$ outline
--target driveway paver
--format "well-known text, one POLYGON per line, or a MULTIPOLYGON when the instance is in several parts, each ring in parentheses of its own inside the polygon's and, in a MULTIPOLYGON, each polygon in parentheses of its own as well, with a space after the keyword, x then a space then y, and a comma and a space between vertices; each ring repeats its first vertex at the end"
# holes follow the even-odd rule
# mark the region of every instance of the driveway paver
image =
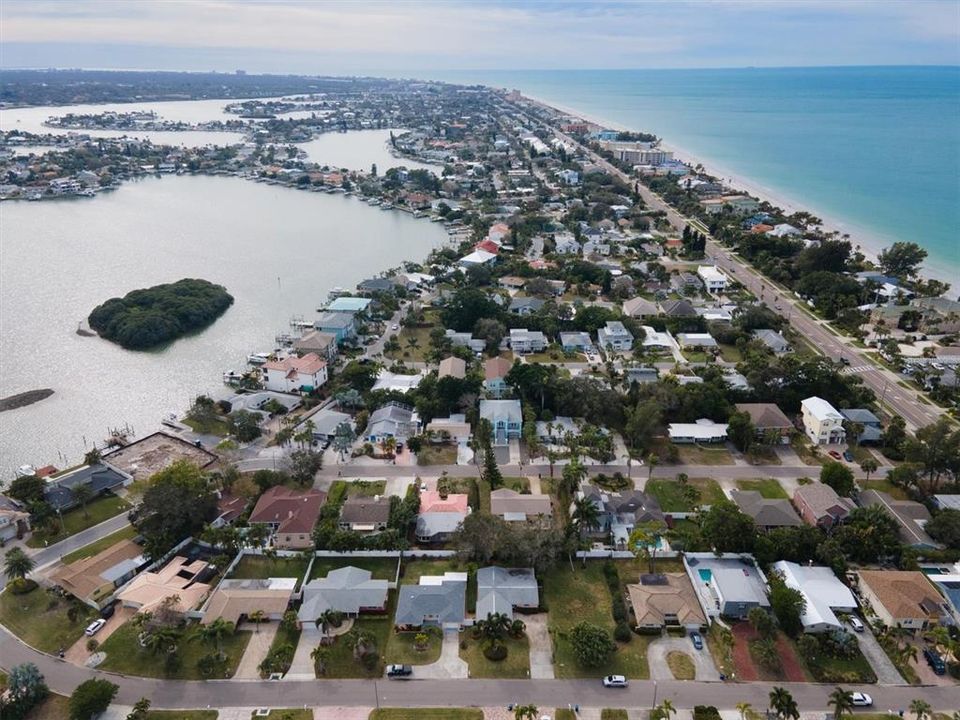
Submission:
POLYGON ((861 651, 873 669, 880 684, 905 684, 904 680, 869 629, 865 629, 863 633, 853 633, 857 640, 861 651))

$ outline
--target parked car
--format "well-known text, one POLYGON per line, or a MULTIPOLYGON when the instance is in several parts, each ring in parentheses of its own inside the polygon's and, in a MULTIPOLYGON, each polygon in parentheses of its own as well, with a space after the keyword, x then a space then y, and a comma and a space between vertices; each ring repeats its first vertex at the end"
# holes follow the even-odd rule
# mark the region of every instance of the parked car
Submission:
POLYGON ((850 616, 848 622, 855 632, 861 633, 865 631, 865 626, 861 620, 855 616, 850 616))
POLYGON ((399 325, 397 324, 393 324, 390 328, 394 331, 398 331, 399 329, 399 325))
POLYGON ((85 631, 85 636, 91 637, 100 631, 107 621, 103 618, 99 618, 88 625, 85 631))
POLYGON ((837 461, 841 461, 842 457, 838 452, 834 450, 830 450, 828 453, 830 457, 837 461))
POLYGON ((940 655, 934 650, 930 648, 926 648, 923 652, 924 658, 936 675, 944 675, 946 671, 946 666, 944 661, 940 655))
POLYGON ((690 638, 696 650, 702 650, 703 646, 703 641, 701 636, 699 632, 695 631, 690 633, 690 638))
POLYGON ((849 359, 845 357, 841 357, 840 360, 841 364, 848 366, 850 365, 850 361, 849 359))
POLYGON ((844 451, 842 455, 844 460, 849 463, 850 463, 854 462, 854 458, 852 454, 849 450, 845 451, 844 451))
POLYGON ((117 602, 113 602, 103 607, 100 611, 100 617, 104 619, 108 619, 114 615, 116 608, 117 602))
POLYGON ((412 666, 409 665, 393 664, 386 667, 386 676, 389 678, 405 678, 412 675, 412 666))
POLYGON ((628 684, 626 677, 622 675, 608 675, 603 678, 603 686, 610 688, 626 688, 628 684))
POLYGON ((852 705, 859 707, 867 707, 872 706, 873 702, 871 696, 865 693, 859 692, 853 692, 851 695, 852 705))

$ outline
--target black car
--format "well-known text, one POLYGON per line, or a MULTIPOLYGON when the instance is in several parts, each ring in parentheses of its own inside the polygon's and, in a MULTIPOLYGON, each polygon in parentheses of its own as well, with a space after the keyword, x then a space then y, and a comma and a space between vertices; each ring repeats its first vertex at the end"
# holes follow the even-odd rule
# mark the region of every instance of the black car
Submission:
POLYGON ((388 665, 386 669, 386 676, 389 678, 405 678, 412 675, 412 666, 408 665, 392 664, 394 665, 388 665))
POLYGON ((940 655, 933 649, 928 648, 923 651, 924 658, 936 675, 944 675, 946 671, 946 666, 944 661, 940 655))

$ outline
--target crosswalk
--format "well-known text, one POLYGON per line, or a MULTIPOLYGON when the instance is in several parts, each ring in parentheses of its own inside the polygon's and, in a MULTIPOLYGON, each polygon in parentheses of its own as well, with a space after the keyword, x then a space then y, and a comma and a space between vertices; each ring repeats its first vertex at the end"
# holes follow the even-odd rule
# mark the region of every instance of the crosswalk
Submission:
POLYGON ((873 366, 867 365, 859 366, 846 367, 839 371, 841 375, 846 375, 866 372, 875 369, 873 366))

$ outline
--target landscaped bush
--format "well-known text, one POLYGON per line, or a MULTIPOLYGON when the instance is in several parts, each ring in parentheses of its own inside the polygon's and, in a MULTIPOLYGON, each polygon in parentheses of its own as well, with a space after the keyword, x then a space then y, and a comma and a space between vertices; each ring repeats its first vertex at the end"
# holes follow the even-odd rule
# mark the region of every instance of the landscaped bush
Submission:
POLYGON ((16 595, 23 595, 31 592, 38 587, 36 582, 27 578, 17 578, 7 583, 7 590, 16 595))
POLYGON ((631 641, 632 637, 632 632, 629 625, 624 622, 616 624, 613 636, 616 641, 623 643, 627 643, 631 641))
POLYGON ((596 475, 593 479, 594 484, 604 489, 616 492, 633 486, 632 481, 626 477, 620 472, 615 472, 612 476, 608 476, 602 473, 596 475))
POLYGON ((493 641, 485 644, 482 651, 484 656, 490 661, 497 662, 504 660, 508 654, 508 649, 506 645, 499 641, 493 641))
POLYGON ((708 706, 698 705, 694 707, 693 716, 694 720, 720 720, 721 716, 718 710, 715 706, 708 706))

